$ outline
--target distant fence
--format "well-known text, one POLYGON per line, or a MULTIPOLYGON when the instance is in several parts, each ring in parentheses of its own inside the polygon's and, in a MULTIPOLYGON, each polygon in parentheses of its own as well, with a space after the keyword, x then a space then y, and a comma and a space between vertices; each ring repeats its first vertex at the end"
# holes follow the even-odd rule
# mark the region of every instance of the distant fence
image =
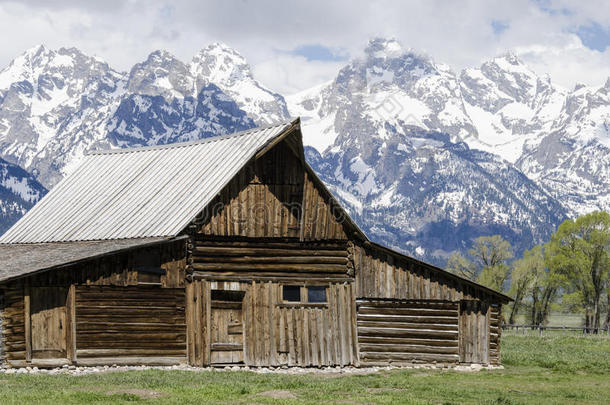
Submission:
POLYGON ((589 328, 585 327, 561 326, 530 325, 524 324, 506 324, 502 323, 502 330, 513 330, 518 335, 520 329, 523 335, 525 335, 527 331, 537 331, 540 336, 542 336, 544 331, 575 331, 580 332, 584 335, 590 334, 610 336, 610 325, 604 328, 589 328))

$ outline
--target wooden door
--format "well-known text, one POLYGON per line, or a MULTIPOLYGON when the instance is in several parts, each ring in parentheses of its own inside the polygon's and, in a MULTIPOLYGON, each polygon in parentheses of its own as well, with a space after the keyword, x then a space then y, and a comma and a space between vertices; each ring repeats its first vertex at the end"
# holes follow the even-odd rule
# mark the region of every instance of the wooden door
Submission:
POLYGON ((30 314, 32 359, 52 359, 67 358, 67 327, 66 323, 67 319, 66 304, 68 289, 61 287, 32 287, 30 291, 30 314))
POLYGON ((243 363, 244 359, 243 350, 243 333, 244 329, 243 324, 243 305, 244 291, 211 290, 211 364, 220 364, 243 363))
POLYGON ((460 304, 459 331, 459 344, 460 362, 464 363, 489 364, 489 305, 480 301, 462 300, 460 304))

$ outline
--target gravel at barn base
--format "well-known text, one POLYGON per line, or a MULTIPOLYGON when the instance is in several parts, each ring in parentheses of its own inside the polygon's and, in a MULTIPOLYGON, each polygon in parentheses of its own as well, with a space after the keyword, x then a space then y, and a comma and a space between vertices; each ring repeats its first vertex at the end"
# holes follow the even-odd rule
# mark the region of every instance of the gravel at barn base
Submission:
POLYGON ((97 373, 153 370, 174 370, 198 372, 209 371, 221 372, 230 371, 248 371, 265 374, 270 373, 291 374, 295 375, 312 373, 332 376, 362 374, 369 374, 381 371, 404 369, 431 369, 463 371, 468 372, 484 370, 499 370, 505 368, 501 366, 485 366, 478 364, 449 367, 445 365, 427 364, 417 364, 410 366, 361 367, 260 367, 238 366, 212 367, 193 367, 186 365, 162 366, 108 366, 90 367, 64 366, 60 368, 43 369, 38 367, 10 368, 4 366, 0 369, 0 373, 7 374, 55 374, 84 375, 97 373))

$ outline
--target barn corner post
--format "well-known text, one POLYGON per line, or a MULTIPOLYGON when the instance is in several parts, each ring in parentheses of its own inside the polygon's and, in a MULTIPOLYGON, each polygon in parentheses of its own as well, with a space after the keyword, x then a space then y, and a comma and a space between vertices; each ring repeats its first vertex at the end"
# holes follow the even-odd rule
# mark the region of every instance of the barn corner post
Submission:
POLYGON ((6 366, 5 351, 4 347, 5 345, 4 322, 4 314, 5 306, 4 293, 4 289, 0 287, 0 368, 4 368, 6 366))

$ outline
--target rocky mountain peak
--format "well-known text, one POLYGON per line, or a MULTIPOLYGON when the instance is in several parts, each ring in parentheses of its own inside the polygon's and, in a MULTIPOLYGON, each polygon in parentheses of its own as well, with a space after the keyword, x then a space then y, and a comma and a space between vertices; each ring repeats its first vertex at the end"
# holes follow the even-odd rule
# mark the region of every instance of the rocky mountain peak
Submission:
POLYGON ((217 86, 234 100, 240 108, 244 110, 258 125, 265 125, 287 119, 289 115, 284 98, 261 84, 253 77, 250 66, 241 54, 225 44, 217 42, 202 49, 192 60, 189 65, 189 69, 193 77, 198 91, 212 83, 217 86))
POLYGON ((401 44, 394 38, 386 38, 378 37, 370 40, 365 50, 365 54, 370 58, 391 58, 399 56, 403 54, 405 50, 401 44))
POLYGON ((193 59, 190 65, 190 69, 194 76, 218 84, 229 86, 233 85, 237 82, 246 79, 253 80, 250 67, 245 58, 239 53, 225 44, 217 42, 210 45, 202 49, 193 59))
POLYGON ((187 65, 168 52, 163 50, 158 50, 149 54, 146 60, 133 66, 130 72, 127 86, 129 91, 140 94, 154 96, 160 95, 169 100, 176 97, 181 98, 194 95, 194 84, 187 65))

